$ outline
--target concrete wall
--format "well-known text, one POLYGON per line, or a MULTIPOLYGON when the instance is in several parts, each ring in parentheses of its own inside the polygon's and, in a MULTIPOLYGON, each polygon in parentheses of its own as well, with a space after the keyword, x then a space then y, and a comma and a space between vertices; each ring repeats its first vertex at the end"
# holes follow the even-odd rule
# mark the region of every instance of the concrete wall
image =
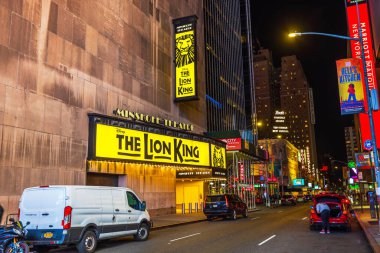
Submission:
POLYGON ((2 29, 0 36, 0 202, 7 212, 17 212, 18 200, 23 189, 31 186, 51 184, 86 184, 86 163, 88 139, 88 112, 95 112, 108 115, 117 107, 170 119, 194 124, 197 132, 203 132, 206 126, 204 93, 206 89, 201 85, 199 101, 177 104, 173 104, 172 85, 172 19, 190 15, 198 15, 198 54, 199 58, 198 73, 199 83, 204 83, 204 60, 202 1, 138 0, 0 0, 0 22, 2 29))

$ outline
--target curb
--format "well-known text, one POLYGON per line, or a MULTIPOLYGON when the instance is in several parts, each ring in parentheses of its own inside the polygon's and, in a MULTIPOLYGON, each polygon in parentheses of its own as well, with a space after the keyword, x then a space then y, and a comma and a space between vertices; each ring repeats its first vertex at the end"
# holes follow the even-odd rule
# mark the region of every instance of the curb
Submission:
MULTIPOLYGON (((197 223, 200 222, 207 221, 207 218, 203 218, 205 219, 194 220, 194 221, 181 222, 167 225, 156 227, 153 226, 150 230, 150 231, 154 231, 168 228, 173 227, 180 226, 184 225, 197 223)), ((249 213, 251 213, 256 212, 262 210, 260 209, 256 209, 254 210, 250 210, 249 213)), ((154 225, 154 221, 153 219, 153 223, 154 225)))
POLYGON ((355 216, 356 216, 358 221, 361 228, 364 232, 368 241, 374 253, 380 253, 380 247, 373 236, 372 235, 369 231, 367 231, 366 227, 360 217, 355 210, 355 216))

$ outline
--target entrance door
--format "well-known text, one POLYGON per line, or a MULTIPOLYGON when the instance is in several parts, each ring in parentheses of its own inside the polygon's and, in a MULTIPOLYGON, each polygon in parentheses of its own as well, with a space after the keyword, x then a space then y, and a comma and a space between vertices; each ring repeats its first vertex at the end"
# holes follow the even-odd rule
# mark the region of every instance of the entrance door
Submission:
POLYGON ((188 209, 189 209, 189 203, 191 203, 193 211, 194 213, 195 209, 195 203, 199 203, 199 191, 198 186, 185 186, 184 189, 184 198, 185 208, 188 209))

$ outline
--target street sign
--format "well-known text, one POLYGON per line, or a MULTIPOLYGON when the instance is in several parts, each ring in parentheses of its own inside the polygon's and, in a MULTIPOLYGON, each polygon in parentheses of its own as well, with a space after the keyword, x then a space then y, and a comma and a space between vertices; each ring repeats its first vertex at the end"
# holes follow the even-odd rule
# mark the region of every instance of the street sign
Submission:
POLYGON ((366 140, 364 143, 364 148, 369 151, 372 150, 372 141, 370 140, 366 140))

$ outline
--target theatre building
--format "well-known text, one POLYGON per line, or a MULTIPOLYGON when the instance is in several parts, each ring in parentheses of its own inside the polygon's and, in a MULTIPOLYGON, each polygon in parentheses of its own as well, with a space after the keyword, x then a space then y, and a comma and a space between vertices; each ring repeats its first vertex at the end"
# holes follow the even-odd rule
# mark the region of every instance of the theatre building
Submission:
POLYGON ((226 154, 225 143, 197 134, 162 126, 169 125, 192 129, 191 125, 179 123, 141 114, 128 112, 124 110, 115 110, 116 114, 135 117, 139 117, 145 122, 105 116, 97 114, 89 114, 89 148, 87 166, 87 185, 127 186, 131 188, 142 198, 146 200, 151 213, 156 214, 182 212, 182 203, 188 211, 190 205, 193 210, 202 205, 205 196, 213 189, 213 193, 221 193, 225 191, 226 173, 226 154))
POLYGON ((225 169, 224 144, 201 135, 207 131, 204 53, 205 55, 203 5, 201 0, 158 1, 48 0, 9 1, 0 1, 0 21, 2 28, 0 39, 0 204, 5 208, 5 215, 17 212, 20 196, 25 188, 44 185, 106 185, 131 187, 146 203, 152 215, 175 213, 177 204, 188 203, 202 203, 210 185, 219 184, 225 169))

